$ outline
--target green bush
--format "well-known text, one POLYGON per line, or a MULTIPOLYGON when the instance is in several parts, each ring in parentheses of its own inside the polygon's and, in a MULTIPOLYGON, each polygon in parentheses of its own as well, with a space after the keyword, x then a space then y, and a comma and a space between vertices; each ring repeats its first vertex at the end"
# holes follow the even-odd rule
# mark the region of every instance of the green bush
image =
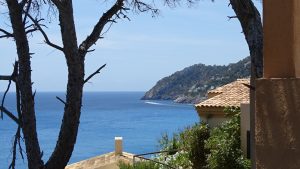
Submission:
POLYGON ((171 138, 166 134, 163 135, 161 141, 160 139, 160 144, 163 150, 172 151, 169 153, 161 154, 156 158, 161 162, 166 163, 171 166, 178 168, 182 168, 187 169, 191 168, 196 169, 204 169, 207 164, 206 161, 207 156, 210 150, 205 147, 205 140, 209 139, 210 132, 206 124, 200 124, 196 124, 191 127, 186 128, 178 134, 173 134, 173 137, 171 138), (170 150, 175 150, 179 150, 176 152, 170 150))
MULTIPOLYGON (((231 119, 221 125, 221 126, 211 129, 205 123, 196 124, 190 127, 185 128, 184 130, 170 137, 166 134, 164 134, 159 142, 162 151, 171 151, 167 153, 158 154, 154 159, 175 168, 188 169, 250 169, 251 167, 250 160, 244 158, 241 148, 240 137, 240 110, 236 108, 226 108, 225 111, 227 115, 231 117, 231 119)), ((148 162, 140 162, 134 169, 169 169, 168 167, 148 162)), ((132 169, 130 168, 125 168, 126 165, 119 169, 132 169)), ((133 166, 127 165, 129 167, 133 166)))
POLYGON ((206 124, 200 123, 202 124, 196 124, 190 128, 186 128, 185 131, 180 134, 180 139, 182 143, 182 147, 185 152, 187 152, 188 158, 191 163, 191 167, 194 169, 202 169, 206 168, 207 165, 206 160, 208 155, 210 151, 206 146, 205 148, 205 141, 209 138, 210 134, 209 128, 206 124))
MULTIPOLYGON (((161 151, 169 151, 168 153, 164 153, 158 154, 157 155, 155 159, 156 160, 160 162, 164 163, 175 168, 184 168, 188 169, 189 165, 190 167, 190 162, 188 158, 188 154, 185 152, 180 149, 182 149, 182 145, 180 137, 178 134, 173 134, 173 138, 172 136, 171 138, 166 134, 165 133, 159 141, 161 147, 161 151)), ((160 169, 169 169, 167 166, 161 165, 160 164, 160 169)))
POLYGON ((240 116, 239 109, 227 108, 226 110, 229 114, 233 114, 232 119, 224 123, 219 127, 212 129, 210 138, 206 141, 205 148, 210 149, 210 153, 207 159, 208 167, 210 169, 246 169, 251 168, 250 162, 248 159, 244 158, 240 147, 241 146, 240 139, 240 116))
POLYGON ((128 164, 123 162, 120 162, 118 165, 120 169, 159 169, 159 166, 152 162, 148 161, 143 161, 135 163, 134 167, 132 164, 128 164))

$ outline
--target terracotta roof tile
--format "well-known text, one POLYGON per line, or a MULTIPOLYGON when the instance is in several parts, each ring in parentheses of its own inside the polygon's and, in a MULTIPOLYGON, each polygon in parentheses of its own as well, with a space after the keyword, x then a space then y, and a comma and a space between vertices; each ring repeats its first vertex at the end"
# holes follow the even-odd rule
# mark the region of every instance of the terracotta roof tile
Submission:
POLYGON ((242 84, 250 84, 250 80, 248 79, 239 79, 233 82, 217 88, 208 92, 209 93, 219 93, 219 94, 198 104, 194 105, 198 108, 217 107, 226 107, 228 106, 239 107, 241 103, 249 103, 250 97, 250 92, 249 88, 242 84))

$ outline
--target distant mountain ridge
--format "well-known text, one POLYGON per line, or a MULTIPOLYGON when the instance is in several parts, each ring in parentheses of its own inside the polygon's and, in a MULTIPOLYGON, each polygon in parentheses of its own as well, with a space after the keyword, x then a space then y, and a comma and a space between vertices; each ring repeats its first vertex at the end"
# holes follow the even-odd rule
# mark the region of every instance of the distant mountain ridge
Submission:
POLYGON ((144 100, 173 100, 177 102, 184 103, 196 103, 204 99, 208 90, 212 89, 234 81, 239 78, 245 78, 250 77, 250 71, 251 65, 250 57, 246 57, 246 58, 236 63, 234 63, 224 66, 217 65, 213 65, 196 64, 178 71, 173 74, 158 81, 157 84, 148 91, 145 94, 142 98, 144 100))

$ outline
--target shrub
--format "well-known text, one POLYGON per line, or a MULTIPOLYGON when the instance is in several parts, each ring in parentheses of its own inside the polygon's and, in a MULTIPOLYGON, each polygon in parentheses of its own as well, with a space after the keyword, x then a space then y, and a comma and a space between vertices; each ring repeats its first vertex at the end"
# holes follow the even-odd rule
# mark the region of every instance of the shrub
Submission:
POLYGON ((208 128, 206 124, 202 123, 200 124, 196 124, 190 128, 186 128, 185 131, 180 134, 180 136, 182 143, 182 147, 184 150, 188 155, 188 159, 190 160, 192 168, 195 169, 202 169, 206 168, 207 163, 206 162, 207 157, 210 151, 206 146, 205 148, 205 141, 209 138, 210 134, 209 128, 208 128))
MULTIPOLYGON (((201 123, 186 128, 178 134, 173 134, 173 137, 170 137, 166 134, 164 134, 159 142, 161 146, 161 150, 167 150, 172 152, 160 154, 154 159, 164 163, 165 163, 175 168, 186 169, 250 169, 251 167, 250 160, 244 158, 241 148, 240 137, 240 109, 234 108, 225 108, 225 113, 232 118, 218 127, 211 129, 208 128, 207 124, 201 123), (179 151, 170 151, 176 149, 179 151)), ((161 169, 167 169, 169 168, 161 165, 156 166, 152 165, 161 169)), ((149 165, 147 169, 152 169, 149 165)), ((120 168, 124 169, 128 168, 120 168)))
POLYGON ((159 166, 152 162, 148 161, 143 161, 135 163, 134 167, 132 164, 128 164, 123 162, 120 162, 118 165, 120 169, 159 169, 159 166))
POLYGON ((244 158, 240 147, 241 146, 240 139, 240 116, 239 109, 229 108, 225 110, 230 114, 234 114, 231 120, 224 123, 219 127, 212 129, 210 138, 206 141, 205 148, 210 149, 210 153, 207 159, 208 167, 210 169, 246 169, 251 168, 250 162, 248 159, 244 158))
MULTIPOLYGON (((162 153, 157 155, 155 159, 158 161, 159 161, 175 168, 183 168, 188 169, 190 165, 190 161, 189 161, 187 153, 181 150, 182 148, 182 142, 179 140, 181 140, 178 134, 173 134, 173 137, 169 138, 168 134, 164 134, 160 140, 159 141, 161 147, 161 151, 170 151, 167 153, 162 153)), ((161 165, 160 164, 160 169, 169 169, 167 166, 161 165)))
POLYGON ((173 134, 173 138, 169 138, 167 134, 163 135, 161 141, 160 139, 160 143, 162 150, 166 150, 170 151, 178 148, 178 152, 173 152, 166 154, 160 154, 157 159, 162 162, 166 163, 171 166, 178 168, 182 168, 187 169, 191 168, 196 169, 204 169, 207 164, 206 161, 207 156, 210 150, 205 147, 205 142, 209 137, 210 133, 208 128, 206 124, 200 123, 202 124, 196 124, 191 127, 186 128, 178 134, 173 134))

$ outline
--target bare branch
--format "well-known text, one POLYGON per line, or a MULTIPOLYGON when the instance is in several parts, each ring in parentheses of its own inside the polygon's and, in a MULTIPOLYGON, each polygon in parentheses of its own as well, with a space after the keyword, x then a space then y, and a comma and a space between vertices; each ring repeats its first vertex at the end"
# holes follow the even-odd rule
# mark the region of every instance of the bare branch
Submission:
POLYGON ((21 140, 24 141, 23 138, 21 138, 21 135, 18 140, 19 153, 20 153, 22 159, 24 160, 23 149, 21 145, 21 141, 19 140, 23 139, 21 140))
POLYGON ((23 24, 24 26, 26 24, 26 20, 31 6, 32 0, 28 0, 26 9, 25 12, 26 10, 25 15, 23 20, 23 24))
POLYGON ((90 50, 86 51, 88 52, 92 52, 96 50, 94 49, 90 50))
POLYGON ((0 75, 0 80, 9 80, 7 81, 12 80, 11 76, 0 75))
POLYGON ((230 20, 234 18, 237 18, 237 16, 227 16, 228 18, 228 20, 230 20))
POLYGON ((57 99, 65 105, 67 105, 67 103, 59 97, 57 95, 56 98, 57 99))
POLYGON ((27 29, 26 34, 28 34, 34 32, 38 30, 37 28, 33 28, 28 30, 27 29))
POLYGON ((5 38, 14 37, 13 34, 5 30, 0 28, 0 32, 1 32, 5 35, 1 35, 0 38, 5 38))
MULTIPOLYGON (((5 91, 3 96, 2 99, 1 103, 1 107, 4 107, 4 104, 6 96, 9 90, 11 85, 11 81, 17 82, 16 81, 15 79, 18 73, 18 63, 16 60, 14 67, 14 69, 12 74, 9 78, 8 81, 9 81, 6 91, 5 91)), ((3 119, 3 112, 1 109, 1 119, 3 119)))
POLYGON ((101 70, 107 65, 105 64, 103 65, 99 68, 93 73, 89 76, 85 79, 87 80, 84 80, 84 83, 87 83, 91 78, 95 76, 95 75, 100 73, 100 69, 101 70))
MULTIPOLYGON (((6 90, 4 93, 3 98, 2 96, 1 107, 5 106, 4 105, 4 102, 7 94, 10 88, 11 84, 11 80, 10 79, 6 90)), ((1 119, 3 119, 3 112, 1 108, 1 119)))
POLYGON ((20 153, 23 159, 23 154, 21 153, 22 151, 22 147, 20 145, 21 145, 20 142, 20 136, 21 138, 20 131, 21 129, 19 125, 17 131, 18 132, 16 132, 13 145, 12 152, 13 155, 11 165, 10 163, 9 169, 15 169, 16 153, 17 149, 17 145, 19 145, 19 149, 20 153))
POLYGON ((158 9, 153 7, 155 5, 151 5, 142 1, 138 0, 133 0, 132 3, 134 10, 138 12, 146 12, 150 11, 152 15, 152 17, 153 17, 159 14, 159 10, 158 9))
POLYGON ((101 31, 102 32, 104 27, 106 24, 111 22, 112 23, 116 21, 111 19, 113 16, 118 14, 122 9, 123 11, 124 0, 117 0, 117 2, 105 13, 104 13, 95 26, 93 30, 89 36, 80 44, 79 49, 80 52, 82 56, 86 56, 85 55, 91 46, 96 43, 101 35, 101 31))
POLYGON ((0 109, 3 113, 4 111, 4 115, 5 114, 11 119, 19 125, 20 125, 20 122, 18 118, 11 112, 4 107, 0 106, 0 109))
POLYGON ((37 28, 41 33, 43 36, 45 40, 45 43, 54 48, 58 50, 63 51, 63 48, 51 42, 48 37, 44 30, 42 28, 39 22, 40 20, 39 21, 35 19, 28 13, 27 14, 29 19, 33 22, 37 28))

